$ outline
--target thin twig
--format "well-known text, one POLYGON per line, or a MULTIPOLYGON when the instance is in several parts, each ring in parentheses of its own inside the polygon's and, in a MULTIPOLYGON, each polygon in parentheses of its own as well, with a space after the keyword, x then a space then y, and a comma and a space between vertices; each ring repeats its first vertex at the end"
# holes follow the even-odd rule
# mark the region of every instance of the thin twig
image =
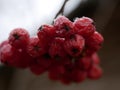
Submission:
POLYGON ((66 3, 70 0, 65 0, 61 8, 56 15, 55 18, 57 18, 57 16, 61 14, 62 16, 63 14, 66 3))

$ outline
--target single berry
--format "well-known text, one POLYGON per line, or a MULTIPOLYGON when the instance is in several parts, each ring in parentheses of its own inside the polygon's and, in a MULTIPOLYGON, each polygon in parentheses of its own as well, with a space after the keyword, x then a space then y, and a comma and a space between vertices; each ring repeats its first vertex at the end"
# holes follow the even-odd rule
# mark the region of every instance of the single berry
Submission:
POLYGON ((92 55, 92 59, 93 63, 99 65, 100 63, 100 59, 97 53, 95 53, 92 55))
POLYGON ((44 31, 46 34, 47 35, 50 37, 53 37, 55 34, 55 30, 56 28, 54 26, 50 25, 42 25, 41 28, 38 29, 38 38, 40 36, 39 33, 39 32, 44 31))
POLYGON ((14 66, 12 67, 16 66, 16 60, 19 60, 19 55, 20 55, 18 51, 13 47, 9 44, 5 44, 5 46, 4 44, 0 51, 0 58, 2 63, 9 66, 14 66))
POLYGON ((0 44, 0 50, 4 45, 9 44, 8 40, 6 40, 1 43, 0 44))
POLYGON ((95 30, 96 30, 94 25, 93 24, 93 20, 87 17, 83 17, 81 18, 77 18, 74 22, 74 31, 78 34, 82 35, 84 37, 88 37, 93 34, 95 30))
POLYGON ((63 74, 65 73, 65 69, 64 66, 58 66, 54 65, 56 66, 51 67, 49 71, 48 72, 48 77, 52 80, 57 80, 61 79, 63 74))
POLYGON ((27 47, 27 52, 28 52, 30 56, 34 57, 38 57, 42 55, 46 52, 43 44, 39 39, 38 37, 31 37, 27 47))
POLYGON ((76 65, 82 70, 89 70, 92 64, 92 62, 91 57, 84 57, 82 58, 77 60, 76 65))
POLYGON ((75 57, 80 55, 84 47, 85 43, 85 41, 83 37, 79 35, 75 34, 76 35, 72 35, 69 39, 65 41, 64 46, 65 51, 71 56, 75 57))
POLYGON ((40 56, 37 60, 38 63, 40 64, 38 65, 46 69, 50 69, 48 68, 51 67, 53 61, 49 55, 48 53, 43 54, 45 55, 40 56))
POLYGON ((65 85, 70 85, 72 83, 71 74, 70 72, 65 71, 65 72, 62 76, 62 78, 60 78, 61 83, 63 83, 65 85))
POLYGON ((88 74, 88 78, 95 80, 100 78, 102 75, 102 69, 98 66, 94 64, 93 65, 90 70, 89 69, 87 76, 88 74))
POLYGON ((57 30, 51 25, 43 25, 39 30, 37 34, 38 36, 38 37, 42 43, 46 48, 47 50, 49 46, 49 45, 55 36, 56 35, 55 32, 56 34, 55 30, 57 30))
POLYGON ((90 37, 86 39, 86 45, 87 47, 92 49, 96 51, 98 51, 101 47, 102 44, 104 40, 101 34, 97 32, 94 32, 90 37))
MULTIPOLYGON (((3 46, 9 44, 8 40, 6 40, 1 43, 0 44, 0 53, 2 48, 3 47, 5 47, 3 46)), ((0 55, 0 59, 1 61, 1 57, 0 55)))
POLYGON ((56 28, 57 26, 59 30, 64 29, 67 31, 68 31, 73 28, 73 24, 72 23, 69 19, 64 16, 60 16, 54 20, 54 25, 56 28))
POLYGON ((21 49, 26 48, 27 45, 29 41, 29 34, 25 29, 21 28, 17 28, 13 30, 10 34, 8 39, 10 44, 14 47, 18 49, 21 49))
POLYGON ((83 82, 86 78, 87 77, 87 73, 85 71, 81 71, 76 69, 74 69, 71 74, 72 78, 73 81, 77 83, 83 82))
POLYGON ((46 69, 40 66, 36 59, 34 59, 32 64, 30 66, 30 70, 33 74, 38 75, 39 75, 43 74, 46 70, 46 69))
POLYGON ((54 20, 54 25, 56 28, 56 32, 57 36, 61 37, 65 37, 66 33, 67 33, 73 29, 73 24, 69 19, 64 16, 60 16, 54 20))
POLYGON ((56 37, 51 44, 49 49, 49 53, 51 57, 56 59, 59 58, 67 56, 66 55, 65 50, 64 52, 63 46, 65 39, 66 38, 62 38, 56 37))
POLYGON ((96 54, 96 50, 89 46, 85 46, 84 50, 82 54, 85 56, 91 57, 95 52, 96 54))

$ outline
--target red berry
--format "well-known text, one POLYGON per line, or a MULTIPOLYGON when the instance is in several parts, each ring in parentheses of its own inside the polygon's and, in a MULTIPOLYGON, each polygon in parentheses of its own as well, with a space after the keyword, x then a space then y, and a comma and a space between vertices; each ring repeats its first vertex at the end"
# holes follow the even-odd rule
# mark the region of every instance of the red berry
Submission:
POLYGON ((61 79, 60 77, 61 84, 62 83, 66 85, 70 85, 72 81, 71 77, 71 73, 66 71, 63 75, 61 79))
POLYGON ((5 45, 9 43, 8 40, 3 41, 0 45, 0 49, 5 45))
POLYGON ((76 69, 74 69, 71 74, 72 78, 73 81, 77 83, 83 82, 86 78, 87 74, 85 71, 81 71, 76 69))
POLYGON ((65 68, 62 66, 55 66, 51 67, 48 73, 48 77, 52 80, 60 80, 58 79, 62 78, 62 76, 65 72, 65 68))
POLYGON ((56 37, 51 44, 49 49, 49 53, 52 58, 63 57, 65 57, 66 54, 63 48, 63 43, 64 45, 65 38, 62 38, 56 37))
POLYGON ((55 30, 56 28, 54 26, 50 25, 42 25, 38 30, 38 37, 42 35, 39 35, 39 32, 44 31, 46 34, 47 35, 50 37, 56 36, 55 35, 55 30))
POLYGON ((86 46, 83 53, 84 56, 90 56, 90 57, 95 53, 97 53, 95 52, 97 51, 92 48, 88 46, 86 46))
POLYGON ((72 83, 72 74, 71 74, 74 68, 75 68, 74 64, 70 61, 70 62, 64 65, 65 70, 64 75, 63 73, 61 80, 60 78, 61 83, 66 84, 64 85, 68 85, 72 83))
POLYGON ((9 44, 5 44, 5 46, 4 44, 0 51, 0 59, 3 64, 14 67, 21 68, 27 68, 29 65, 32 59, 33 58, 29 56, 26 52, 27 51, 18 50, 13 47, 9 44))
POLYGON ((6 44, 1 48, 0 53, 0 58, 2 63, 7 65, 10 66, 15 66, 16 60, 20 59, 19 58, 19 52, 9 44, 6 44))
POLYGON ((88 72, 88 78, 95 80, 100 78, 102 75, 102 69, 98 66, 94 64, 93 65, 89 71, 88 72))
POLYGON ((58 28, 60 30, 64 29, 64 30, 68 31, 73 28, 73 24, 72 23, 69 19, 64 16, 60 16, 54 20, 54 26, 58 28))
POLYGON ((38 63, 35 61, 37 60, 33 61, 32 65, 30 67, 31 72, 35 74, 35 75, 39 75, 43 74, 46 70, 46 69, 40 66, 39 63, 38 63))
POLYGON ((79 68, 83 70, 87 70, 90 69, 90 68, 92 64, 92 62, 91 57, 84 57, 80 59, 76 62, 76 63, 79 68))
POLYGON ((92 55, 92 59, 93 63, 99 65, 100 63, 100 59, 97 53, 95 53, 92 55))
MULTIPOLYGON (((8 40, 6 40, 1 43, 0 44, 0 54, 1 52, 1 50, 3 46, 9 44, 8 40)), ((0 56, 0 61, 1 59, 1 55, 0 56)))
POLYGON ((70 74, 75 67, 75 64, 71 61, 69 63, 64 65, 66 72, 70 72, 70 74))
POLYGON ((38 34, 37 32, 38 37, 45 47, 48 49, 49 45, 54 37, 55 37, 55 32, 56 34, 55 29, 52 25, 44 25, 42 26, 41 27, 38 32, 38 34))
POLYGON ((81 18, 77 18, 74 22, 74 29, 76 33, 81 35, 85 37, 87 37, 93 34, 95 30, 96 30, 94 25, 93 24, 93 20, 87 17, 83 17, 81 18))
POLYGON ((34 58, 29 55, 25 50, 21 50, 23 51, 20 51, 20 55, 19 59, 18 59, 16 64, 17 66, 15 67, 22 68, 28 68, 32 62, 32 61, 34 58))
POLYGON ((87 47, 92 49, 96 51, 98 51, 101 47, 102 44, 104 40, 101 34, 97 32, 94 32, 90 37, 86 39, 86 45, 87 47))
POLYGON ((29 34, 25 29, 19 28, 17 28, 13 30, 10 34, 8 40, 9 38, 9 43, 14 47, 18 49, 26 48, 27 45, 29 41, 29 34))
POLYGON ((60 65, 64 66, 70 64, 71 62, 71 60, 69 56, 67 56, 63 58, 59 56, 57 56, 53 58, 52 66, 57 65, 59 66, 60 65))
POLYGON ((69 19, 64 16, 59 16, 59 17, 55 19, 54 24, 54 25, 56 28, 56 32, 57 36, 61 37, 65 37, 66 33, 73 29, 73 24, 69 19))
POLYGON ((72 36, 71 35, 70 39, 66 40, 64 44, 64 48, 67 53, 71 56, 75 57, 80 55, 84 47, 85 43, 85 41, 83 37, 79 35, 76 34, 72 36))
POLYGON ((43 55, 38 58, 37 61, 41 67, 46 68, 44 69, 49 69, 52 64, 53 60, 51 58, 48 53, 47 53, 43 55))
POLYGON ((40 41, 38 37, 32 37, 32 39, 31 37, 27 47, 27 51, 29 54, 30 55, 33 57, 38 57, 42 55, 46 52, 42 42, 40 41))

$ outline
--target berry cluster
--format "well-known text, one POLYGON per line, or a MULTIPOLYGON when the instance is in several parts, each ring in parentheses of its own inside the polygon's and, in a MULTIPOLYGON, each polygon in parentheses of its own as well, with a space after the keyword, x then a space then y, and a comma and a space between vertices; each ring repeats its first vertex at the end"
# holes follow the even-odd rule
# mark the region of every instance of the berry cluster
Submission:
POLYGON ((103 42, 103 38, 100 33, 97 32, 93 23, 92 19, 86 17, 78 18, 73 22, 72 22, 67 18, 63 16, 59 16, 58 18, 54 20, 54 24, 52 25, 42 25, 39 29, 37 35, 38 36, 30 37, 29 33, 24 29, 20 28, 18 28, 14 29, 10 34, 8 40, 5 41, 0 44, 0 61, 6 65, 19 68, 29 68, 34 74, 39 75, 47 71, 49 79, 54 80, 58 80, 65 84, 69 84, 73 82, 77 83, 81 82, 87 78, 93 79, 97 79, 101 77, 102 73, 102 71, 100 67, 99 68, 100 61, 97 52, 101 47, 101 45, 103 42))

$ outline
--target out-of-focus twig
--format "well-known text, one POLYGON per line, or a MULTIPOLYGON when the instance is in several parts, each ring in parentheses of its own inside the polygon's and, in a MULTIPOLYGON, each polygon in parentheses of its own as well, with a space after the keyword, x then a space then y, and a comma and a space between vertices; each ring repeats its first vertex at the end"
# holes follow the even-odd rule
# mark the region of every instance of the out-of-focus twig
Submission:
POLYGON ((65 6, 66 4, 69 0, 65 0, 61 8, 56 15, 55 18, 59 15, 61 15, 59 14, 63 15, 65 6))

